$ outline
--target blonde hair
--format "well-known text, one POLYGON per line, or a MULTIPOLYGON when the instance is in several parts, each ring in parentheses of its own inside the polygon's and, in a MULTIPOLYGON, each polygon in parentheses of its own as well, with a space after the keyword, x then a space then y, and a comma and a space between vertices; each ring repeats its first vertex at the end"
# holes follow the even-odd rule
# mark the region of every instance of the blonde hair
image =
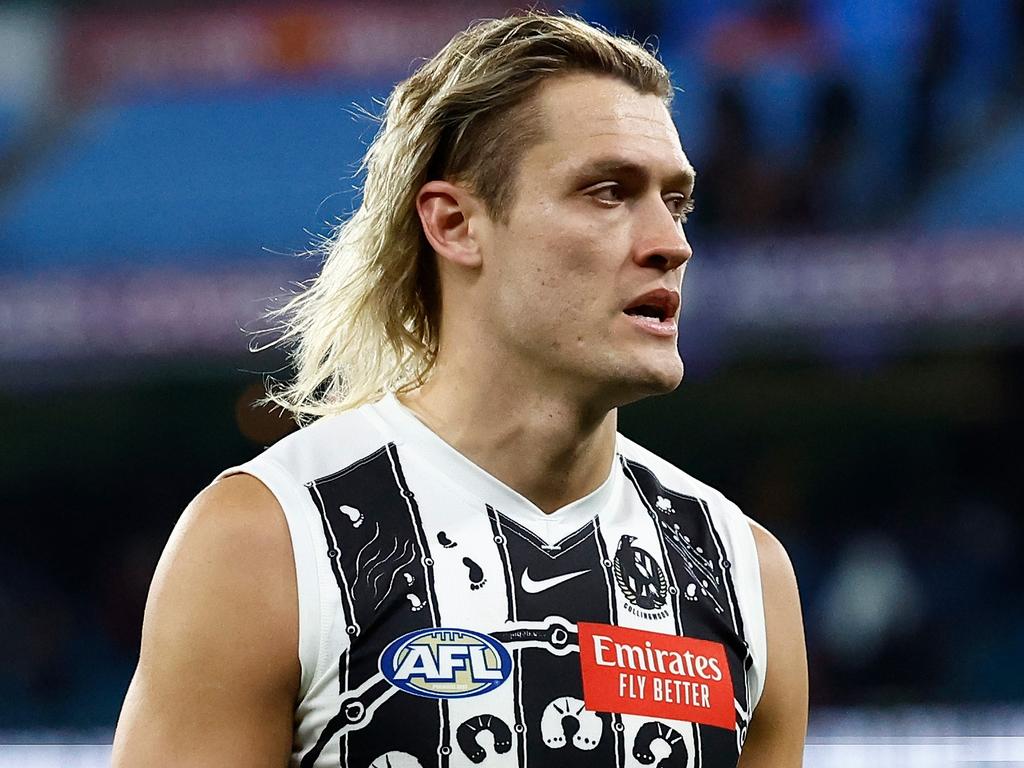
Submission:
POLYGON ((539 84, 550 77, 573 72, 587 72, 619 78, 643 93, 657 94, 668 105, 673 94, 668 72, 653 54, 633 40, 614 36, 573 17, 530 12, 475 24, 458 35, 389 94, 381 124, 359 170, 365 175, 361 205, 319 248, 324 257, 321 273, 283 306, 268 313, 278 322, 276 340, 254 350, 275 346, 287 349, 296 376, 289 384, 269 383, 267 400, 287 409, 299 424, 379 399, 385 393, 413 390, 427 379, 437 358, 440 294, 434 254, 423 234, 414 205, 419 189, 429 180, 442 178, 464 183, 480 197, 493 217, 504 221, 514 196, 516 167, 523 152, 544 136, 539 114, 527 107, 539 84))

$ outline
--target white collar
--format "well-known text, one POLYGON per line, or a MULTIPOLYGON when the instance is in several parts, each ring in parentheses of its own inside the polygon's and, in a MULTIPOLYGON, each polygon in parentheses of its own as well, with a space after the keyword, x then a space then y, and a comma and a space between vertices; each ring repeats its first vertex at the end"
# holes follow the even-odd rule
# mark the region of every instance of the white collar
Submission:
POLYGON ((606 479, 597 489, 549 514, 544 512, 531 501, 474 463, 446 442, 422 422, 415 413, 400 403, 392 393, 369 407, 387 427, 396 444, 415 451, 423 460, 437 469, 440 477, 447 479, 472 502, 488 504, 508 517, 540 534, 538 527, 545 529, 552 535, 572 532, 586 524, 616 497, 621 484, 622 475, 617 454, 606 479))

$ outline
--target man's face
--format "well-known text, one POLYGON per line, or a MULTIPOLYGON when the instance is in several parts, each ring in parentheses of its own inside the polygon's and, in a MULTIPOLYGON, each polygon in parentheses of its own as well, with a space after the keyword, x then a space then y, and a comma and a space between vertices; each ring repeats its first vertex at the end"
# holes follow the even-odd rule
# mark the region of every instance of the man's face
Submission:
POLYGON ((570 74, 544 83, 538 96, 546 131, 544 139, 524 153, 518 169, 515 195, 506 224, 493 222, 488 228, 483 275, 493 301, 488 314, 505 347, 548 379, 560 380, 618 405, 676 388, 684 371, 678 354, 676 325, 683 272, 691 251, 682 229, 693 185, 693 172, 666 107, 656 95, 641 94, 616 78, 570 74))

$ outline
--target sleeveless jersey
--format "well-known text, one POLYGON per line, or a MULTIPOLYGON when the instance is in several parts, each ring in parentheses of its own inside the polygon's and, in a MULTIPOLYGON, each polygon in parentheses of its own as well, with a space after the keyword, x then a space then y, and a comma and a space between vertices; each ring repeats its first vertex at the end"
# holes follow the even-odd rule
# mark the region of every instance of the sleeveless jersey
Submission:
POLYGON ((758 557, 747 517, 724 496, 618 434, 612 473, 597 490, 549 515, 454 450, 391 395, 379 402, 318 421, 283 439, 250 462, 221 473, 249 472, 273 491, 286 516, 294 553, 299 603, 300 698, 296 710, 292 766, 364 768, 640 767, 735 768, 765 677, 766 643, 758 557))

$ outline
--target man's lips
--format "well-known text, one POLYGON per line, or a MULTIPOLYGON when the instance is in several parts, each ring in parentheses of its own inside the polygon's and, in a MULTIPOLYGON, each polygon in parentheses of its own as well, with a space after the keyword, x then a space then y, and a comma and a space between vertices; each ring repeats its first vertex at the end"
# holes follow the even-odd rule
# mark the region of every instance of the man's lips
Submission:
POLYGON ((677 330, 677 325, 674 317, 663 320, 654 317, 650 317, 642 315, 630 315, 626 314, 627 320, 640 329, 655 336, 675 338, 677 330))
POLYGON ((680 302, 680 297, 678 291, 662 288, 650 291, 635 298, 623 310, 626 314, 635 317, 643 317, 663 322, 670 320, 674 321, 680 302))
POLYGON ((675 318, 679 308, 680 297, 677 291, 663 288, 659 288, 640 295, 628 304, 623 311, 632 324, 645 332, 659 337, 674 338, 677 331, 677 327, 675 318))

